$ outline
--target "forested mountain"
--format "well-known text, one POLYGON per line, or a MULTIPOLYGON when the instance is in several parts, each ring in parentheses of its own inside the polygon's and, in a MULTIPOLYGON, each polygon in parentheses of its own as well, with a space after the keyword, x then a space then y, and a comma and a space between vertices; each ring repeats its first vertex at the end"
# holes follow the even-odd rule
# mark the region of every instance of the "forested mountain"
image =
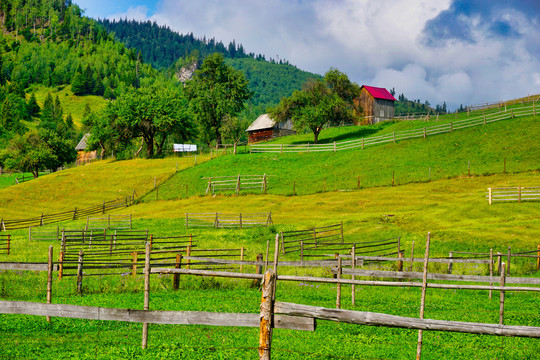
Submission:
MULTIPOLYGON (((268 107, 276 105, 282 97, 290 96, 294 90, 299 90, 306 81, 311 78, 320 78, 319 75, 303 71, 282 60, 278 61, 271 59, 268 62, 262 54, 247 53, 242 44, 238 44, 233 40, 227 45, 214 39, 195 38, 192 33, 185 35, 172 31, 169 27, 159 25, 154 22, 146 21, 142 22, 133 20, 99 20, 99 23, 117 39, 131 49, 136 49, 141 52, 144 62, 151 64, 158 69, 167 69, 173 67, 175 71, 179 71, 177 63, 179 59, 190 58, 195 54, 200 62, 209 55, 216 52, 222 54, 226 59, 227 64, 244 73, 249 81, 249 90, 254 94, 249 101, 246 116, 255 117, 266 111, 268 107)), ((180 61, 180 67, 186 63, 180 61)))
POLYGON ((193 33, 184 35, 173 31, 168 27, 159 25, 155 22, 130 20, 111 20, 105 19, 97 21, 110 33, 113 33, 115 37, 131 49, 137 49, 141 51, 143 60, 158 69, 167 68, 173 64, 180 58, 185 57, 191 54, 195 51, 203 58, 213 53, 220 53, 227 58, 246 58, 246 57, 265 60, 263 55, 251 53, 247 54, 241 44, 236 44, 234 40, 230 42, 227 46, 221 41, 217 41, 213 38, 207 39, 204 37, 200 39, 194 37, 193 33))

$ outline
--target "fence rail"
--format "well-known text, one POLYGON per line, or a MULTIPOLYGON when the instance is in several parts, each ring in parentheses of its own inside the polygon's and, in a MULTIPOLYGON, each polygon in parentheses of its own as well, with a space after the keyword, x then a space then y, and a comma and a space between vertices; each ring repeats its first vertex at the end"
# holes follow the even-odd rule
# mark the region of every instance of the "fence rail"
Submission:
POLYGON ((540 187, 523 187, 519 186, 517 187, 510 187, 488 188, 487 191, 486 197, 490 206, 493 202, 502 201, 517 201, 519 204, 523 201, 540 201, 540 187))
POLYGON ((109 214, 104 217, 87 217, 86 229, 109 229, 107 230, 115 229, 119 230, 126 229, 132 229, 132 215, 113 215, 109 214))
POLYGON ((220 192, 235 191, 237 196, 241 192, 239 191, 248 189, 251 190, 256 189, 265 194, 268 184, 268 175, 264 174, 262 175, 245 175, 229 176, 209 177, 204 179, 208 180, 208 185, 205 194, 212 193, 212 195, 219 191, 220 192))
POLYGON ((426 126, 422 128, 393 132, 388 134, 354 140, 324 144, 256 144, 250 145, 250 153, 274 153, 323 152, 331 151, 335 152, 345 150, 361 148, 395 142, 402 140, 417 138, 425 138, 429 136, 444 133, 475 126, 485 125, 489 123, 522 116, 536 115, 537 110, 534 102, 532 105, 491 114, 485 114, 467 119, 452 122, 445 124, 426 126))
POLYGON ((223 213, 215 212, 217 213, 185 213, 185 219, 184 219, 186 230, 190 227, 202 227, 225 228, 244 228, 262 226, 269 226, 273 224, 271 212, 265 213, 241 213, 237 214, 223 213))
POLYGON ((21 229, 29 227, 45 226, 46 225, 59 222, 80 219, 92 215, 100 213, 103 214, 108 211, 111 211, 115 209, 127 207, 133 204, 133 197, 124 198, 108 201, 104 201, 103 204, 81 209, 75 208, 75 210, 52 214, 43 214, 38 217, 23 219, 15 219, 11 220, 5 219, 0 219, 0 231, 5 231, 15 229, 21 229))
POLYGON ((10 255, 11 249, 11 235, 9 234, 0 234, 0 254, 5 253, 5 254, 10 255))

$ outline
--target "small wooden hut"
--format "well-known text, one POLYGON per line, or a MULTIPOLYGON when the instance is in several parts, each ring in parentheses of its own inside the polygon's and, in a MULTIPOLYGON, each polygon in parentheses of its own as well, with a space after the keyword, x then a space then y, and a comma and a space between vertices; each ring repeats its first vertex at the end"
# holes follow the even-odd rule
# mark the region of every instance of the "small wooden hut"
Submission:
POLYGON ((273 138, 295 134, 293 127, 292 121, 290 119, 284 122, 277 122, 272 119, 268 114, 263 114, 258 117, 246 130, 248 133, 248 143, 254 143, 269 140, 273 138))
POLYGON ((383 121, 392 120, 394 117, 394 102, 398 101, 384 88, 362 85, 359 98, 355 100, 362 108, 364 112, 364 122, 373 124, 383 121))
POLYGON ((86 133, 80 141, 75 148, 77 152, 77 156, 76 165, 82 165, 90 162, 93 160, 97 159, 97 152, 96 150, 92 151, 86 151, 88 147, 87 142, 88 138, 90 137, 90 133, 86 133))

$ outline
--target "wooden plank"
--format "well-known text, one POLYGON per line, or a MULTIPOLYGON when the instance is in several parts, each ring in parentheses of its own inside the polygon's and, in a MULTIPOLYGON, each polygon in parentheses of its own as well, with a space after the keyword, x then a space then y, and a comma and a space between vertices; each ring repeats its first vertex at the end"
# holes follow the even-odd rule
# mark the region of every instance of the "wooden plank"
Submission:
MULTIPOLYGON (((129 322, 178 325, 201 325, 247 327, 259 327, 259 313, 222 313, 191 311, 152 311, 96 307, 60 304, 50 304, 16 301, 0 301, 0 313, 7 314, 17 314, 60 317, 94 320, 129 322)), ((315 319, 307 317, 299 317, 284 315, 276 315, 275 322, 275 328, 310 331, 315 331, 315 319)))
MULTIPOLYGON (((0 263, 0 270, 26 271, 44 271, 44 272, 48 271, 48 264, 46 263, 7 263, 3 262, 5 263, 0 263)), ((58 265, 56 264, 54 265, 53 266, 53 271, 58 271, 58 265)))
POLYGON ((426 319, 422 319, 377 313, 358 311, 335 309, 281 302, 276 302, 274 310, 277 313, 295 316, 301 316, 312 317, 318 319, 362 325, 392 327, 421 330, 444 331, 501 336, 509 336, 535 338, 540 338, 540 327, 524 326, 514 326, 494 324, 462 322, 426 319))
MULTIPOLYGON (((355 269, 355 270, 345 268, 342 273, 345 275, 351 275, 371 277, 387 277, 398 279, 422 279, 422 273, 418 272, 404 272, 390 271, 368 270, 355 269)), ((427 275, 429 280, 465 281, 476 282, 498 282, 498 277, 467 275, 461 275, 439 274, 431 273, 427 275)), ((506 283, 512 284, 535 285, 540 285, 540 278, 508 277, 506 283)))

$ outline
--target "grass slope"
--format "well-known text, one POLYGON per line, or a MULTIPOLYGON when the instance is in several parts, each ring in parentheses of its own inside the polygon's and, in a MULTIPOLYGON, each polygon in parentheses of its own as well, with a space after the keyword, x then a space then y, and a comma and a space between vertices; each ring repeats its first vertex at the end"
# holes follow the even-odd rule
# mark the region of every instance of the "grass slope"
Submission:
MULTIPOLYGON (((0 218, 9 219, 25 218, 47 214, 71 210, 75 207, 83 208, 99 204, 104 201, 131 196, 135 189, 137 197, 141 196, 153 189, 155 177, 158 185, 162 183, 178 170, 184 169, 194 165, 194 158, 184 158, 171 158, 152 160, 139 159, 124 161, 112 161, 108 160, 95 162, 87 165, 64 170, 17 185, 11 186, 0 190, 0 218)), ((199 163, 205 161, 208 157, 198 155, 197 159, 199 163)))
MULTIPOLYGON (((185 197, 185 186, 188 185, 188 195, 203 195, 208 183, 203 177, 265 174, 270 175, 268 192, 272 194, 292 195, 294 180, 296 194, 311 194, 327 190, 357 189, 359 177, 361 188, 391 185, 393 176, 396 185, 417 182, 436 180, 459 176, 468 175, 468 165, 470 161, 472 175, 500 173, 504 171, 504 158, 507 163, 507 172, 518 172, 536 170, 540 168, 539 156, 540 152, 540 129, 538 118, 528 117, 504 121, 429 137, 425 139, 415 139, 355 150, 347 150, 338 152, 286 154, 242 154, 235 156, 224 156, 177 174, 159 189, 159 199, 177 199, 185 197)), ((378 130, 390 131, 403 127, 403 123, 381 125, 374 128, 358 127, 329 129, 323 133, 323 141, 332 141, 339 138, 344 139, 350 136, 357 137, 361 134, 378 130)), ((290 141, 303 141, 305 136, 291 137, 290 141)), ((155 194, 150 194, 146 200, 155 199, 155 194)))

